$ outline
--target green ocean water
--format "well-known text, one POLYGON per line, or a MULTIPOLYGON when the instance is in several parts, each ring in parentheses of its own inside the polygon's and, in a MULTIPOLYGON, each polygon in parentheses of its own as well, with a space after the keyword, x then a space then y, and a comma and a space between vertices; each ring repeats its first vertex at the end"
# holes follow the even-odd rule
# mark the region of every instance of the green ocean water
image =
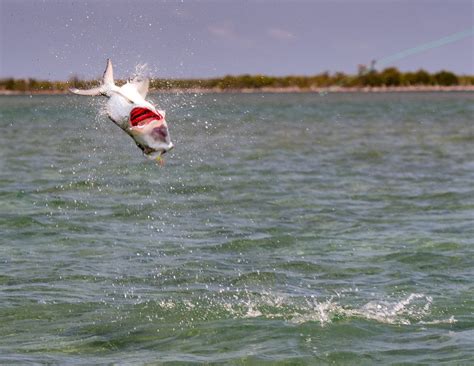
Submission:
POLYGON ((474 93, 390 93, 382 94, 265 94, 151 95, 151 99, 165 109, 175 149, 167 155, 164 168, 146 160, 130 138, 109 121, 102 111, 106 100, 71 96, 9 96, 0 98, 0 234, 0 365, 133 365, 221 363, 234 365, 395 364, 474 365, 474 93))

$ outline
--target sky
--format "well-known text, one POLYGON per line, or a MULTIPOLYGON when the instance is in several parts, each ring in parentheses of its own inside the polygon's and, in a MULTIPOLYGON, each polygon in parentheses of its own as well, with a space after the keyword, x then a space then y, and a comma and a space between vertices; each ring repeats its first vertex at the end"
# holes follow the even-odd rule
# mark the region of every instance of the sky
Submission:
POLYGON ((446 69, 461 74, 474 74, 473 0, 366 0, 300 1, 296 0, 264 1, 188 1, 60 0, 0 0, 0 77, 30 77, 53 80, 65 80, 74 75, 89 79, 101 76, 107 57, 112 59, 117 77, 126 79, 138 64, 147 64, 147 72, 153 77, 176 78, 201 78, 240 74, 291 75, 314 75, 325 71, 334 72, 356 73, 359 64, 369 64, 371 60, 391 60, 390 56, 443 38, 461 32, 471 33, 459 39, 414 53, 393 60, 383 67, 394 66, 403 71, 412 71, 423 68, 431 72, 446 69))

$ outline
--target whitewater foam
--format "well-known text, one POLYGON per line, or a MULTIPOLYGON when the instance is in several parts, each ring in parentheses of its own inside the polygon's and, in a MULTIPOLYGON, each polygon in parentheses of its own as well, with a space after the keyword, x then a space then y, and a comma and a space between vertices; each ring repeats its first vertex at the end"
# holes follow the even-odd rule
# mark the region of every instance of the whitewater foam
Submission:
POLYGON ((372 300, 359 307, 353 307, 339 303, 335 297, 324 299, 319 299, 315 296, 297 297, 285 297, 284 295, 265 292, 259 294, 244 292, 226 296, 209 298, 205 296, 193 301, 188 299, 184 301, 178 301, 170 299, 160 301, 158 305, 164 310, 168 310, 194 312, 198 319, 200 314, 219 313, 219 317, 239 319, 252 318, 281 319, 296 324, 301 324, 309 322, 317 322, 323 327, 341 319, 358 318, 386 324, 406 325, 415 324, 440 324, 444 323, 451 324, 457 322, 453 316, 447 319, 429 319, 433 301, 432 297, 419 293, 412 293, 401 299, 395 300, 372 300))

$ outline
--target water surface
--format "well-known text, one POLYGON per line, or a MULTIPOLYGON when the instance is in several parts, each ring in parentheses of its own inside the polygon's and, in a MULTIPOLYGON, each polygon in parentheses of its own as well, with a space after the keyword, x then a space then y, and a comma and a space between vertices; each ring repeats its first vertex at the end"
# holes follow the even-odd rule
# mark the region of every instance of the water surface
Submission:
POLYGON ((17 96, 0 98, 0 206, 1 210, 0 281, 0 364, 155 364, 159 362, 253 364, 272 363, 305 364, 474 363, 474 187, 474 95, 466 93, 410 93, 402 94, 291 94, 151 95, 165 110, 176 149, 168 155, 163 169, 143 157, 132 141, 101 113, 105 101, 71 96, 17 96))

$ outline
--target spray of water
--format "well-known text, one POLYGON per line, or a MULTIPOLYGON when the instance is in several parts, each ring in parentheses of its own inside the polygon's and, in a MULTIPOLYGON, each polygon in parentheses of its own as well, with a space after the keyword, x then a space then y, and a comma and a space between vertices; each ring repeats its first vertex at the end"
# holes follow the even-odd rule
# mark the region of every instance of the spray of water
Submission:
POLYGON ((133 74, 132 75, 131 79, 136 78, 140 79, 149 78, 150 76, 150 71, 147 63, 140 63, 135 66, 135 70, 133 74))
MULTIPOLYGON (((226 292, 219 294, 204 294, 195 298, 186 300, 171 298, 162 299, 157 302, 146 300, 147 305, 157 305, 161 310, 157 313, 164 317, 167 312, 187 314, 184 318, 191 317, 195 320, 213 318, 219 318, 246 319, 250 318, 279 319, 295 324, 301 324, 313 322, 325 327, 342 319, 358 318, 383 324, 407 325, 416 324, 424 325, 431 324, 451 324, 457 321, 453 316, 446 319, 433 319, 431 312, 433 300, 430 296, 420 293, 411 293, 402 298, 373 300, 361 306, 342 304, 344 294, 323 299, 315 296, 294 297, 266 291, 259 293, 244 290, 235 292, 226 292)), ((128 298, 136 304, 142 303, 143 299, 134 296, 128 292, 128 298)))

